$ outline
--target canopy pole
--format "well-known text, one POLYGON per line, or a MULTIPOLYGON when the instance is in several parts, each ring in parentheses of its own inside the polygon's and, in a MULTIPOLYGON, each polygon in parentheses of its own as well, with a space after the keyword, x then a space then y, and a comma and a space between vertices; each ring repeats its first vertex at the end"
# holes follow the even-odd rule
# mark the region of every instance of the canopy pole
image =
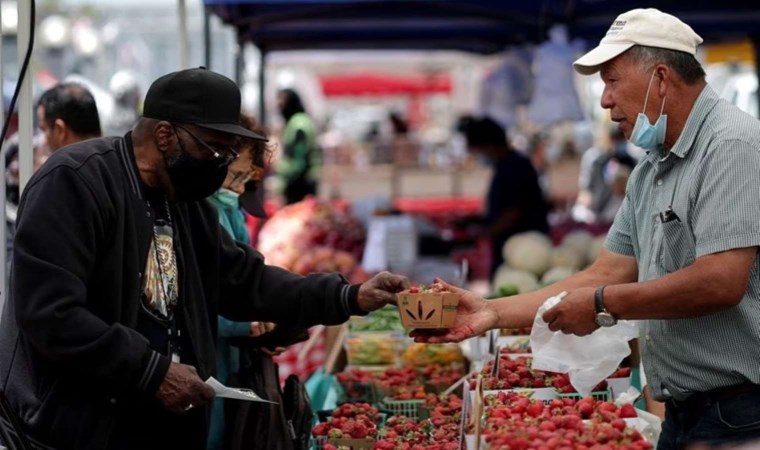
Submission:
POLYGON ((258 97, 259 105, 259 119, 262 125, 266 125, 266 103, 265 99, 266 87, 266 65, 267 53, 265 49, 261 47, 260 52, 260 56, 258 76, 258 85, 259 93, 258 97))
POLYGON ((181 69, 185 69, 188 68, 188 45, 186 4, 185 0, 178 0, 179 43, 179 57, 180 59, 179 64, 181 69))
POLYGON ((211 41, 210 18, 210 13, 208 9, 204 7, 203 12, 204 20, 203 24, 204 42, 204 65, 207 69, 211 69, 211 41))
MULTIPOLYGON (((19 160, 20 190, 22 192, 33 173, 32 118, 34 114, 32 103, 32 95, 31 70, 29 70, 24 79, 18 81, 21 85, 18 110, 19 160)), ((18 1, 18 8, 17 56, 18 67, 22 67, 30 40, 30 32, 29 23, 31 16, 31 4, 27 1, 18 1)))

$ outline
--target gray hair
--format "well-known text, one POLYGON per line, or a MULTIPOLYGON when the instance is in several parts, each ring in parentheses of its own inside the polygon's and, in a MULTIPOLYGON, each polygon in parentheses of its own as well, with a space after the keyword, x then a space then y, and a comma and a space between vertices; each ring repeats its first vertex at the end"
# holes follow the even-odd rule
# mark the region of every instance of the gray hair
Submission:
POLYGON ((691 85, 695 84, 705 79, 705 73, 703 68, 693 55, 680 51, 639 45, 635 45, 626 52, 643 70, 650 70, 656 65, 661 63, 670 67, 686 84, 691 85))

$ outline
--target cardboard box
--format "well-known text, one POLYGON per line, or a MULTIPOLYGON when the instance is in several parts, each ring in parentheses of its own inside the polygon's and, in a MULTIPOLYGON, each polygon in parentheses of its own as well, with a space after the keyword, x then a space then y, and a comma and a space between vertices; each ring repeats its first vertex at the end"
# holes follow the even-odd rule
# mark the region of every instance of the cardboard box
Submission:
POLYGON ((449 328, 453 326, 457 315, 457 308, 460 298, 460 294, 450 293, 396 293, 399 312, 403 325, 408 328, 449 328))

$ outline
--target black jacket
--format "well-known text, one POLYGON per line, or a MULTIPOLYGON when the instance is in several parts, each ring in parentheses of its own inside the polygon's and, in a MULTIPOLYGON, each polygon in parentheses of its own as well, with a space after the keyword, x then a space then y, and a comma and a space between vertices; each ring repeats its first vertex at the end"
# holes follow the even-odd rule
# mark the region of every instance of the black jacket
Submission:
MULTIPOLYGON (((10 402, 35 438, 57 448, 90 449, 111 447, 109 435, 122 410, 153 397, 169 366, 169 358, 150 349, 146 338, 136 331, 144 269, 152 233, 151 210, 145 201, 128 133, 124 138, 101 138, 73 145, 56 152, 28 183, 20 205, 12 273, 11 295, 0 324, 0 376, 10 402)), ((236 242, 220 227, 215 208, 205 201, 172 204, 180 278, 181 311, 201 379, 214 375, 217 313, 234 320, 264 320, 299 326, 342 323, 355 308, 358 286, 350 287, 340 275, 314 274, 305 278, 265 263, 261 253, 236 242)))

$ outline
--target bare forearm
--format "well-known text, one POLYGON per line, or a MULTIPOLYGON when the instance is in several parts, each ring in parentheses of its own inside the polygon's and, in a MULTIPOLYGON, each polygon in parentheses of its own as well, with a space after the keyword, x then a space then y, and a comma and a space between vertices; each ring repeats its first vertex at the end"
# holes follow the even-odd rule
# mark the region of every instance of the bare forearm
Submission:
POLYGON ((591 267, 572 276, 536 291, 524 294, 489 301, 489 306, 495 309, 499 318, 499 328, 518 328, 532 326, 537 310, 547 299, 564 291, 569 291, 584 287, 594 287, 622 281, 620 274, 599 268, 591 267))
POLYGON ((755 249, 743 249, 704 257, 699 259, 695 264, 655 280, 644 282, 608 286, 604 292, 604 302, 607 309, 619 319, 639 320, 644 319, 678 319, 699 317, 717 312, 734 306, 740 302, 746 289, 750 270, 755 258, 755 249))
POLYGON ((615 253, 603 249, 597 259, 590 267, 567 278, 537 291, 497 300, 489 301, 489 307, 494 309, 498 316, 499 328, 513 328, 526 327, 532 325, 536 312, 546 299, 556 295, 563 291, 570 291, 581 288, 636 282, 638 275, 638 271, 635 258, 615 253))

